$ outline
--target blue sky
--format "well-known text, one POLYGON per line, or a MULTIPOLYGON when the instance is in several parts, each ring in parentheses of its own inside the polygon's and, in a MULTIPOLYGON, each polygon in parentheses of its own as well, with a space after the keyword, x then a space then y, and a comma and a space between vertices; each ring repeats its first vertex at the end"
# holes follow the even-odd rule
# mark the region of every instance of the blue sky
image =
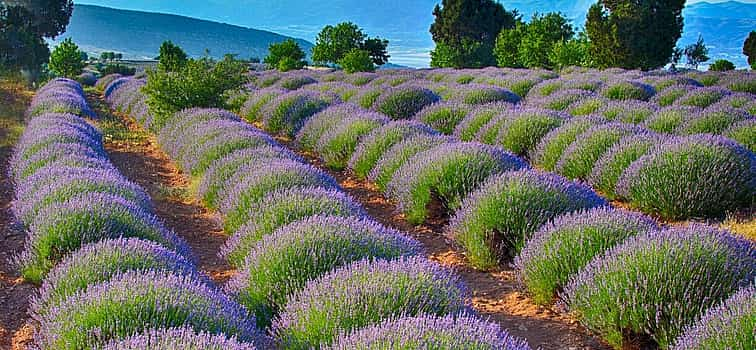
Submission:
MULTIPOLYGON (((428 66, 429 52, 434 45, 427 29, 433 20, 431 12, 433 5, 441 0, 377 0, 373 1, 355 0, 242 0, 236 1, 218 0, 75 0, 74 3, 99 5, 117 8, 174 14, 210 20, 259 29, 267 30, 312 41, 322 26, 343 21, 353 21, 363 27, 369 35, 390 39, 389 52, 392 57, 391 62, 416 67, 428 66)), ((576 22, 581 21, 573 14, 582 13, 597 0, 501 0, 505 7, 523 9, 526 15, 536 9, 542 12, 556 10, 571 14, 576 22)), ((689 0, 688 4, 703 2, 722 2, 726 0, 689 0)), ((756 3, 756 0, 738 0, 747 3, 756 3)))

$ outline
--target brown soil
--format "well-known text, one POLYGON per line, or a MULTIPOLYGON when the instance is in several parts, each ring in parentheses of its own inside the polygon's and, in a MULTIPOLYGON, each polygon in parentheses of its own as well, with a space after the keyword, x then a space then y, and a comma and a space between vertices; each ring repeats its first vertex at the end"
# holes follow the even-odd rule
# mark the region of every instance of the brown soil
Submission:
POLYGON ((120 170, 122 174, 145 189, 151 197, 158 217, 171 229, 187 241, 198 261, 198 267, 217 283, 222 283, 229 279, 234 271, 225 261, 217 256, 221 246, 226 239, 217 217, 189 195, 189 182, 163 152, 158 148, 156 140, 131 119, 113 114, 99 96, 89 93, 88 100, 99 116, 104 120, 103 125, 106 150, 112 163, 120 170))
POLYGON ((472 294, 472 306, 481 314, 498 323, 512 334, 527 339, 532 348, 551 349, 610 349, 601 339, 592 335, 574 319, 553 309, 538 306, 522 293, 511 268, 505 267, 497 271, 482 272, 469 267, 463 255, 443 232, 449 218, 442 215, 442 207, 432 211, 431 216, 425 224, 415 226, 406 221, 402 214, 398 212, 396 205, 385 198, 374 185, 358 179, 347 171, 333 171, 327 168, 323 164, 314 154, 300 151, 296 143, 279 137, 278 141, 300 154, 312 164, 335 177, 344 190, 364 205, 368 213, 380 223, 408 233, 423 243, 431 259, 455 269, 465 282, 472 294))

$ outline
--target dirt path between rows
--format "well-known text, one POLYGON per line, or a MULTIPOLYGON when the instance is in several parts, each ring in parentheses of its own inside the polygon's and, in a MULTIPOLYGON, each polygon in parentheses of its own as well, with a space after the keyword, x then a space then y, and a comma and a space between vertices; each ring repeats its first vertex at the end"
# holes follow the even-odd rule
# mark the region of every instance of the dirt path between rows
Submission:
POLYGON ((187 241, 198 261, 198 268, 219 284, 224 283, 235 271, 217 255, 226 238, 217 218, 203 206, 192 198, 188 191, 189 184, 187 180, 170 160, 165 153, 160 150, 154 137, 146 132, 130 118, 113 114, 105 102, 97 94, 87 94, 89 102, 101 118, 106 150, 111 161, 120 171, 126 177, 144 188, 151 197, 157 216, 172 230, 187 241))
POLYGON ((409 223, 398 213, 396 205, 387 200, 372 184, 356 179, 347 171, 333 171, 324 166, 320 159, 311 153, 302 151, 295 142, 279 138, 278 141, 299 154, 312 164, 333 176, 347 193, 363 204, 369 214, 380 223, 408 233, 423 243, 431 259, 455 269, 461 276, 472 293, 472 305, 479 313, 498 323, 512 334, 527 339, 532 348, 540 348, 544 350, 559 349, 611 349, 599 338, 592 335, 574 319, 550 309, 538 306, 521 292, 512 269, 506 268, 492 272, 483 272, 473 269, 467 265, 464 256, 457 250, 449 239, 442 232, 449 218, 440 215, 440 210, 423 225, 416 226, 409 223))

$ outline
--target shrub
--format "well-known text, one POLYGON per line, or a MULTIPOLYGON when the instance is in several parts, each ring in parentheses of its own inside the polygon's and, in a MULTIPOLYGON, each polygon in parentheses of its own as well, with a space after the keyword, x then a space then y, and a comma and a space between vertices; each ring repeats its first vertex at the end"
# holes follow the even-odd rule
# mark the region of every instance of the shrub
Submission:
POLYGON ((262 121, 262 111, 265 105, 277 97, 286 93, 286 90, 269 87, 253 91, 249 94, 246 101, 240 111, 241 115, 249 122, 255 122, 262 121))
POLYGON ((90 147, 76 143, 53 143, 40 150, 26 159, 20 159, 18 152, 10 161, 9 174, 12 180, 17 184, 24 182, 28 178, 34 175, 42 169, 48 167, 61 167, 65 166, 74 167, 84 167, 92 169, 115 169, 107 158, 100 153, 95 151, 90 147))
POLYGON ((84 290, 89 286, 105 282, 122 273, 130 271, 163 271, 203 279, 194 265, 184 257, 156 243, 135 238, 108 239, 95 243, 86 245, 69 255, 48 274, 40 288, 38 296, 33 297, 30 309, 36 320, 42 317, 69 297, 84 290))
POLYGON ((744 120, 734 124, 723 133, 723 135, 732 139, 740 143, 752 152, 756 152, 756 119, 751 118, 751 119, 744 120))
POLYGON ((362 139, 349 160, 349 167, 358 178, 365 179, 374 168, 383 155, 394 145, 416 135, 436 135, 437 132, 424 124, 417 121, 409 120, 402 120, 387 123, 377 128, 362 139))
POLYGON ((41 281, 53 266, 67 254, 78 249, 85 244, 108 238, 125 237, 136 237, 155 241, 175 250, 181 255, 190 256, 187 243, 173 233, 164 228, 154 216, 146 212, 133 203, 112 195, 100 193, 90 193, 75 197, 66 201, 52 204, 48 206, 38 214, 37 219, 30 227, 24 246, 24 250, 15 260, 25 279, 35 282, 41 281))
POLYGON ((80 83, 81 85, 89 87, 93 87, 97 81, 97 78, 93 72, 89 71, 84 71, 76 77, 76 81, 80 83))
POLYGON ((290 91, 297 90, 307 85, 314 84, 318 82, 315 78, 305 75, 297 75, 292 74, 282 77, 276 84, 277 86, 286 90, 290 91))
POLYGON ((373 72, 376 68, 370 55, 370 51, 354 48, 347 52, 338 62, 338 63, 346 73, 367 72, 373 72))
POLYGON ((575 116, 584 116, 593 114, 597 112, 601 109, 607 104, 607 100, 602 97, 594 97, 588 98, 576 102, 569 106, 567 111, 570 115, 575 116))
POLYGON ((756 156, 738 144, 726 138, 708 135, 696 135, 672 140, 655 148, 652 152, 638 159, 624 172, 617 183, 616 189, 617 193, 627 199, 636 207, 646 212, 652 212, 664 218, 671 219, 698 217, 715 217, 724 215, 728 211, 736 209, 751 202, 755 191, 756 156))
POLYGON ((228 134, 235 134, 247 132, 254 134, 254 139, 261 144, 272 141, 271 137, 257 129, 245 123, 237 121, 220 119, 216 119, 194 124, 187 128, 178 132, 176 136, 179 136, 171 150, 171 157, 187 172, 190 170, 192 163, 198 160, 202 157, 202 151, 208 144, 213 145, 216 141, 225 139, 228 134))
POLYGON ((495 323, 482 320, 477 317, 464 314, 442 317, 425 315, 386 320, 380 324, 360 329, 347 335, 341 335, 335 341, 331 349, 338 350, 360 349, 409 350, 434 349, 489 349, 512 350, 530 350, 527 342, 512 336, 495 323))
POLYGON ((585 99, 595 97, 594 93, 583 90, 575 89, 569 89, 560 91, 542 98, 527 101, 530 106, 543 108, 558 111, 565 111, 573 104, 585 99))
POLYGON ((495 102, 506 102, 514 104, 520 102, 520 96, 506 89, 493 86, 476 84, 465 84, 464 86, 456 88, 452 93, 450 100, 463 104, 474 105, 478 105, 487 104, 495 102))
POLYGON ((635 127, 631 125, 614 122, 597 125, 576 136, 576 140, 567 147, 555 167, 555 171, 571 179, 585 179, 591 172, 597 160, 610 148, 618 142, 622 137, 639 132, 640 128, 635 127))
POLYGON ((751 118, 748 114, 739 110, 725 107, 726 108, 707 108, 701 113, 693 117, 686 120, 677 128, 676 133, 683 135, 687 135, 707 133, 712 134, 720 134, 736 123, 751 118))
POLYGON ((86 66, 83 58, 85 53, 73 42, 71 38, 67 38, 60 43, 50 54, 50 57, 48 65, 49 70, 56 75, 68 78, 73 78, 80 74, 86 66))
POLYGON ((187 349, 224 350, 256 350, 255 345, 259 345, 265 341, 256 342, 256 344, 237 341, 235 337, 229 337, 223 334, 213 334, 205 332, 196 333, 191 327, 179 327, 181 328, 158 329, 152 329, 144 331, 140 334, 131 336, 106 344, 103 348, 105 350, 164 350, 187 349))
POLYGON ((706 87, 704 88, 699 88, 691 90, 685 95, 677 100, 676 104, 684 106, 693 106, 703 108, 705 108, 717 102, 731 93, 731 92, 725 89, 717 87, 706 87))
POLYGON ((346 167, 359 142, 369 133, 390 121, 387 117, 379 113, 371 111, 349 117, 340 121, 339 125, 323 134, 320 139, 315 148, 327 167, 336 170, 342 170, 346 167))
POLYGON ((75 144, 79 144, 91 149, 99 154, 105 154, 101 139, 92 136, 73 127, 68 127, 60 125, 55 128, 52 127, 34 131, 28 130, 22 134, 16 145, 13 159, 12 160, 13 164, 23 161, 28 159, 37 153, 44 152, 53 145, 70 143, 75 144))
POLYGON ((261 112, 263 117, 262 121, 266 130, 273 133, 277 133, 288 136, 294 136, 297 131, 302 127, 307 118, 324 109, 329 105, 320 94, 307 91, 294 91, 280 95, 267 103, 261 112))
MULTIPOLYGON (((260 131, 237 122, 224 122, 232 127, 230 130, 224 130, 219 126, 220 133, 206 141, 201 137, 196 138, 195 146, 187 148, 177 160, 181 164, 183 169, 192 176, 198 176, 204 173, 214 162, 235 151, 246 148, 254 148, 268 145, 271 146, 277 144, 275 140, 266 134, 260 131), (233 129, 234 124, 239 129, 233 129)), ((218 125, 221 123, 208 123, 207 126, 218 125)), ((190 137, 194 135, 186 135, 190 137)))
POLYGON ((100 69, 100 74, 102 75, 119 74, 123 76, 132 76, 136 74, 136 67, 129 67, 125 65, 119 64, 118 63, 114 64, 111 63, 100 69))
POLYGON ((562 215, 538 229, 527 242, 514 263, 518 278, 536 303, 542 305, 547 305, 553 302, 556 295, 565 285, 595 257, 600 255, 630 237, 646 232, 657 230, 657 226, 653 220, 641 214, 603 207, 594 209, 579 211, 562 215))
POLYGON ((463 141, 472 141, 483 126, 500 114, 512 109, 514 105, 504 102, 489 103, 491 104, 478 105, 468 112, 461 122, 458 123, 454 131, 454 135, 463 141))
POLYGON ((308 151, 314 151, 315 147, 323 134, 339 125, 341 121, 365 111, 359 107, 349 103, 343 103, 331 106, 315 114, 305 121, 301 129, 297 132, 296 139, 300 147, 308 151))
POLYGON ((697 322, 687 327, 682 335, 675 341, 674 350, 702 350, 751 349, 756 347, 756 341, 753 335, 753 331, 756 326, 756 321, 753 317, 756 313, 756 287, 752 283, 750 286, 743 288, 721 304, 708 310, 697 322))
POLYGON ((375 183, 380 190, 385 191, 397 170, 403 166, 410 158, 417 154, 431 149, 445 143, 452 142, 452 139, 435 135, 418 134, 411 136, 389 148, 379 160, 376 165, 370 173, 369 180, 375 183))
POLYGON ((221 213, 225 214, 224 227, 226 233, 231 234, 248 221, 251 207, 268 194, 276 190, 301 186, 321 186, 327 188, 338 188, 337 184, 333 178, 321 171, 309 165, 289 160, 275 160, 262 167, 258 164, 254 164, 240 171, 243 175, 234 187, 229 187, 222 197, 226 199, 219 208, 221 213))
POLYGON ((280 159, 287 159, 295 161, 301 161, 301 158, 286 149, 276 146, 270 146, 269 145, 252 148, 248 148, 236 151, 217 161, 206 171, 198 187, 197 196, 202 199, 203 203, 211 209, 217 209, 220 203, 221 193, 231 185, 229 182, 237 175, 237 171, 249 165, 258 164, 258 165, 280 159))
POLYGON ((635 236, 607 252, 605 256, 593 260, 577 275, 570 281, 565 289, 564 298, 570 310, 576 313, 588 328, 600 334, 613 346, 620 347, 625 341, 625 337, 643 336, 656 342, 660 348, 667 348, 681 332, 684 326, 692 322, 705 311, 725 299, 740 287, 752 281, 755 276, 753 267, 756 262, 756 248, 752 242, 705 226, 693 225, 686 228, 669 229, 662 232, 651 232, 635 236))
POLYGON ((643 122, 642 126, 657 132, 670 134, 675 132, 686 120, 694 118, 702 112, 701 108, 689 106, 671 106, 659 110, 643 122))
POLYGON ((619 142, 607 150, 599 159, 595 164, 587 181, 593 188, 599 191, 605 196, 610 199, 617 199, 617 195, 615 189, 617 182, 624 171, 637 159, 650 152, 652 148, 663 142, 661 137, 657 135, 648 133, 642 133, 638 134, 634 134, 623 137, 619 142))
POLYGON ((424 314, 441 315, 456 313, 466 308, 463 303, 465 291, 458 277, 448 270, 422 257, 408 257, 391 261, 381 260, 372 261, 364 260, 339 268, 316 280, 308 282, 304 288, 292 296, 282 312, 280 317, 273 322, 273 333, 278 336, 285 348, 302 349, 319 345, 327 346, 340 334, 375 324, 386 318, 424 314))
POLYGON ((40 330, 36 339, 43 348, 95 348, 107 342, 137 334, 150 329, 186 326, 198 331, 235 336, 244 341, 253 341, 263 336, 256 330, 254 319, 249 317, 245 309, 217 290, 188 276, 181 276, 163 272, 138 272, 126 272, 106 282, 91 286, 85 291, 73 295, 40 319, 40 330))
POLYGON ((298 220, 317 215, 326 215, 336 217, 362 217, 366 215, 360 204, 354 201, 351 197, 336 189, 326 189, 318 187, 296 187, 272 192, 251 207, 247 223, 234 233, 232 237, 226 241, 219 254, 223 257, 232 265, 238 267, 243 266, 246 257, 256 244, 281 227, 298 220))
POLYGON ((552 111, 532 109, 517 109, 508 113, 509 119, 500 126, 496 140, 496 144, 503 146, 503 148, 521 156, 527 155, 547 133, 561 125, 565 118, 560 114, 552 111))
POLYGON ((383 92, 388 87, 382 86, 365 85, 356 93, 352 99, 353 102, 357 104, 362 108, 371 109, 375 106, 377 100, 379 99, 383 92))
POLYGON ((301 290, 308 281, 315 279, 338 267, 363 259, 391 259, 418 254, 421 250, 420 243, 395 231, 367 219, 348 217, 314 216, 283 226, 256 244, 247 257, 242 272, 229 282, 228 291, 242 304, 254 313, 259 327, 267 327, 271 321, 286 304, 291 295, 301 290))
POLYGON ((463 104, 444 102, 439 102, 425 107, 415 115, 414 119, 426 124, 432 128, 444 134, 448 135, 452 134, 457 124, 461 122, 470 110, 471 106, 463 104))
POLYGON ((725 59, 718 59, 713 63, 709 66, 709 70, 714 71, 731 71, 736 69, 735 65, 731 62, 725 59))
POLYGON ((682 85, 678 86, 673 86, 669 87, 662 91, 656 94, 651 100, 652 102, 657 104, 662 107, 672 106, 679 99, 688 94, 691 90, 695 89, 695 86, 687 85, 682 85))
POLYGON ((632 81, 623 81, 608 85, 602 90, 602 95, 607 98, 613 100, 638 100, 645 101, 650 99, 655 94, 655 90, 652 86, 638 82, 632 81))
POLYGON ((383 113, 394 119, 409 119, 425 107, 440 100, 439 96, 427 89, 416 86, 403 85, 405 86, 392 87, 382 92, 371 108, 377 111, 383 113))
POLYGON ((111 84, 114 81, 118 79, 123 77, 124 76, 118 73, 102 74, 102 72, 101 71, 102 77, 98 79, 94 86, 96 90, 100 92, 104 92, 107 86, 111 84))
POLYGON ((569 181, 557 175, 529 170, 507 172, 491 177, 474 192, 467 196, 446 229, 463 249, 471 265, 479 269, 490 269, 495 267, 503 260, 514 257, 520 250, 532 233, 549 220, 561 214, 577 210, 607 205, 606 201, 601 198, 589 188, 581 184, 569 181))
MULTIPOLYGON (((187 134, 194 133, 213 135, 220 134, 212 128, 203 127, 208 123, 231 122, 241 122, 240 118, 232 113, 224 110, 216 109, 207 109, 193 108, 180 111, 173 115, 157 135, 158 142, 163 150, 172 158, 177 158, 181 153, 183 148, 194 147, 195 140, 187 138, 187 134)), ((240 127, 244 124, 224 124, 228 128, 233 128, 240 127)))
POLYGON ((734 92, 740 92, 747 93, 756 94, 756 78, 753 77, 753 74, 737 74, 737 73, 729 76, 726 83, 726 87, 730 90, 734 92))
POLYGON ((264 63, 269 67, 277 68, 279 71, 284 72, 296 69, 302 69, 307 64, 306 60, 306 55, 297 42, 291 38, 277 43, 271 43, 268 48, 269 55, 264 58, 264 63))
POLYGON ((387 186, 389 195, 399 203, 399 208, 405 215, 408 221, 415 224, 422 223, 428 215, 428 207, 435 199, 447 209, 452 210, 456 209, 467 194, 478 186, 489 176, 498 173, 527 167, 526 163, 518 157, 500 149, 476 143, 464 143, 458 142, 439 145, 429 150, 415 155, 399 168, 391 181, 387 186))
POLYGON ((657 107, 651 103, 635 100, 631 100, 627 101, 612 101, 601 108, 597 113, 610 120, 633 124, 638 124, 643 122, 656 112, 657 107))
POLYGON ((153 208, 150 198, 142 188, 126 179, 118 173, 111 171, 92 171, 85 174, 77 174, 73 176, 58 176, 53 180, 43 186, 39 186, 32 192, 24 193, 24 197, 18 196, 13 205, 13 211, 15 218, 27 226, 35 221, 38 213, 51 204, 64 202, 87 193, 103 193, 115 195, 132 202, 142 209, 149 211, 153 208))

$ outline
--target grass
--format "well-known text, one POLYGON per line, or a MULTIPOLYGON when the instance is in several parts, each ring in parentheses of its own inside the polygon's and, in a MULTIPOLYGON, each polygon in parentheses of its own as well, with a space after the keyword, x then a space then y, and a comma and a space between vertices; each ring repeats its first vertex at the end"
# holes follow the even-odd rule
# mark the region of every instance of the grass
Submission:
POLYGON ((105 104, 103 100, 93 97, 93 95, 99 94, 93 87, 86 87, 85 92, 88 96, 87 100, 93 110, 97 112, 100 119, 95 123, 102 133, 104 143, 114 143, 137 144, 145 142, 149 136, 147 132, 143 129, 135 130, 130 129, 123 118, 114 115, 110 107, 105 104))
POLYGON ((0 78, 0 148, 1 152, 5 152, 5 149, 13 146, 21 135, 24 129, 24 120, 25 112, 32 98, 33 92, 22 83, 17 81, 0 78))

